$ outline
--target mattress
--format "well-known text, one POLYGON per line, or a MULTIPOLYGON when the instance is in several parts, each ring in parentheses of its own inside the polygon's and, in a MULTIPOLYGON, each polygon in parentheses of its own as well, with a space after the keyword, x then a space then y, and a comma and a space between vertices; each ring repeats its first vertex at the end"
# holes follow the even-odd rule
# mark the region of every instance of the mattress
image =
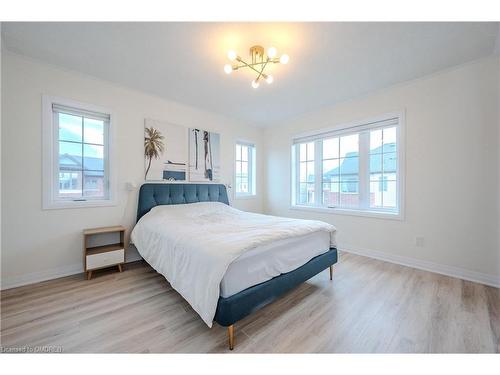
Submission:
POLYGON ((245 253, 230 264, 220 284, 220 296, 226 298, 250 287, 269 280, 283 273, 289 272, 305 264, 313 258, 328 251, 330 247, 330 236, 329 232, 320 231, 293 238, 276 241, 270 244, 259 246, 245 253))

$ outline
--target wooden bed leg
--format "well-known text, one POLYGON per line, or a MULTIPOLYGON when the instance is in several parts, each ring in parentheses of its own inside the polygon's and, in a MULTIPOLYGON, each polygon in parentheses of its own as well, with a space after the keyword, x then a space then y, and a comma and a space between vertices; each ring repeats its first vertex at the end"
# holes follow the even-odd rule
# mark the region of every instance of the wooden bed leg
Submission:
POLYGON ((227 326, 228 338, 229 349, 232 350, 234 349, 234 325, 227 326))
POLYGON ((330 280, 334 279, 333 278, 333 266, 332 264, 329 268, 330 272, 330 280))

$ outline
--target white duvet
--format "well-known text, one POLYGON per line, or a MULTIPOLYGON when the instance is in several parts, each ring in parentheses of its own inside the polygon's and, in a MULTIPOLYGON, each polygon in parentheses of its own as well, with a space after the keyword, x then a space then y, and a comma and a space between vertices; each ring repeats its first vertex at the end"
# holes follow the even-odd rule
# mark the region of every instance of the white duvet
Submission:
POLYGON ((131 236, 132 240, 142 257, 169 281, 172 287, 180 293, 200 316, 207 325, 211 327, 218 303, 221 281, 230 264, 245 252, 261 245, 269 244, 270 242, 304 235, 319 231, 325 231, 330 233, 331 246, 335 246, 335 226, 319 221, 303 220, 257 214, 241 211, 219 202, 202 202, 190 204, 157 206, 141 218, 133 230, 131 236))

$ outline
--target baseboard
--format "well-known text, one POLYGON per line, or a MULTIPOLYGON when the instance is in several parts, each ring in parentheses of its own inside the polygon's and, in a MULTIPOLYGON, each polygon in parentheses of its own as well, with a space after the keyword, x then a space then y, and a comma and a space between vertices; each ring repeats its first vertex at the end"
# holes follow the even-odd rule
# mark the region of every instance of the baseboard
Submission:
MULTIPOLYGON (((461 268, 439 264, 432 262, 385 253, 374 250, 339 246, 339 250, 346 252, 368 257, 431 272, 479 283, 495 287, 500 288, 500 277, 494 275, 486 274, 461 268)), ((72 265, 60 267, 6 279, 1 282, 1 290, 5 290, 40 282, 78 274, 83 272, 83 268, 81 263, 72 265)), ((127 263, 136 261, 142 259, 136 251, 130 251, 127 255, 127 263)))
POLYGON ((83 268, 81 263, 69 265, 45 270, 41 271, 8 278, 3 279, 1 285, 1 290, 5 290, 13 288, 27 285, 49 280, 81 273, 83 272, 83 268))
MULTIPOLYGON (((18 276, 4 279, 1 283, 1 290, 5 290, 18 287, 37 283, 77 274, 85 272, 83 270, 82 263, 64 266, 18 276)), ((132 262, 142 259, 137 252, 128 252, 126 264, 132 262)))
POLYGON ((461 279, 499 288, 500 288, 500 276, 482 273, 457 267, 439 264, 432 262, 390 254, 374 250, 346 247, 339 247, 339 250, 346 252, 401 265, 413 268, 440 274, 461 279))

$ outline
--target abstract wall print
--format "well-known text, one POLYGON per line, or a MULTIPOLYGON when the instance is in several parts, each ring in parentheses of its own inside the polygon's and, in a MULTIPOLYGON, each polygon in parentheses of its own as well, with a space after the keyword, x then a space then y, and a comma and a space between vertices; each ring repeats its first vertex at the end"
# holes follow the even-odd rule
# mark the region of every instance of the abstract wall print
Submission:
POLYGON ((156 181, 160 180, 177 181, 187 181, 188 135, 185 127, 161 121, 145 119, 144 142, 145 172, 145 180, 156 181))
POLYGON ((203 182, 211 181, 215 182, 220 181, 220 134, 196 128, 189 128, 189 177, 190 181, 203 182))

